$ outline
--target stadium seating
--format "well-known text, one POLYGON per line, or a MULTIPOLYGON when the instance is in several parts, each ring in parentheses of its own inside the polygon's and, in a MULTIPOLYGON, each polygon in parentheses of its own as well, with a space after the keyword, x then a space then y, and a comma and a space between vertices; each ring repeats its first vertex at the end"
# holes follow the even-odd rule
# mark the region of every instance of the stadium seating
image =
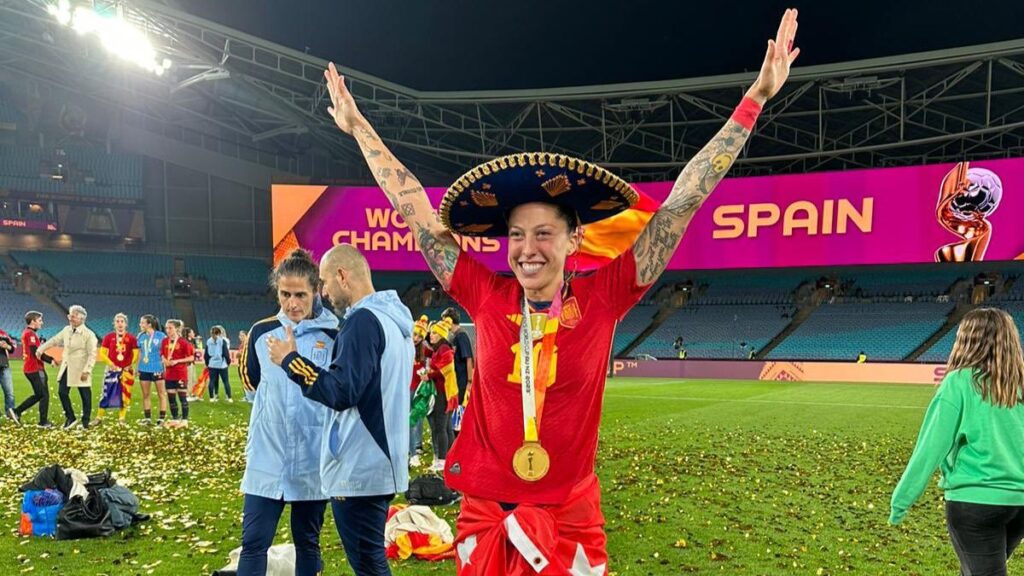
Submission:
POLYGON ((0 290, 0 328, 2 328, 17 338, 19 338, 25 326, 24 317, 25 313, 31 310, 36 310, 44 314, 44 326, 40 333, 45 337, 50 337, 67 324, 66 313, 50 305, 43 304, 30 295, 7 290, 0 290))
POLYGON ((955 269, 945 270, 892 271, 882 270, 856 272, 854 285, 848 292, 853 295, 866 297, 936 296, 946 293, 953 283, 965 275, 960 271, 955 269))
POLYGON ((1019 302, 1024 301, 1024 276, 1017 278, 1009 289, 991 298, 990 302, 996 303, 1003 302, 1019 302))
POLYGON ((947 360, 956 336, 957 330, 955 326, 953 328, 921 355, 918 360, 922 362, 944 362, 947 360))
POLYGON ((108 154, 102 150, 87 148, 66 148, 69 181, 55 180, 49 177, 53 157, 52 153, 36 147, 0 146, 0 186, 26 192, 53 194, 77 194, 94 197, 138 200, 142 198, 142 161, 140 157, 118 154, 108 154))
POLYGON ((11 104, 0 97, 0 125, 4 125, 9 127, 13 126, 15 127, 23 123, 24 120, 22 114, 11 104))
MULTIPOLYGON (((984 305, 1004 309, 1013 316, 1019 332, 1024 339, 1024 298, 1024 294, 1014 292, 1001 299, 994 299, 987 301, 984 305)), ((955 326, 920 356, 918 360, 924 362, 945 362, 948 358, 957 334, 957 327, 955 326)))
POLYGON ((190 256, 185 259, 185 271, 194 278, 204 279, 210 291, 217 294, 264 294, 269 290, 268 283, 270 268, 268 261, 251 258, 236 258, 205 256, 190 256))
POLYGON ((108 154, 104 151, 93 148, 69 148, 64 149, 71 164, 80 170, 92 173, 97 181, 113 184, 132 186, 140 186, 142 179, 142 162, 140 157, 118 154, 108 154))
POLYGON ((808 280, 805 274, 796 274, 784 272, 771 273, 773 274, 713 276, 701 281, 708 285, 699 298, 701 304, 768 304, 781 305, 792 301, 792 294, 800 284, 808 280))
POLYGON ((741 304, 699 305, 691 304, 680 309, 667 320, 635 349, 631 355, 646 354, 661 358, 675 358, 677 353, 673 346, 675 339, 682 336, 688 359, 735 358, 746 358, 751 346, 758 351, 789 324, 789 305, 741 304), (741 348, 740 343, 747 343, 747 348, 741 348))
POLYGON ((953 307, 952 303, 920 302, 896 302, 860 303, 824 304, 768 355, 773 359, 799 359, 852 360, 863 350, 871 360, 900 360, 922 343, 940 327, 953 307))
POLYGON ((648 305, 639 305, 634 307, 616 327, 612 350, 614 355, 621 353, 625 347, 634 341, 639 334, 651 324, 653 317, 660 308, 660 306, 648 305))
POLYGON ((1000 306, 1002 308, 1009 312, 1013 317, 1018 329, 1021 333, 1024 339, 1024 301, 1015 301, 1013 302, 1008 302, 1000 306))
POLYGON ((101 338, 113 329, 113 317, 120 312, 128 315, 128 330, 134 334, 138 332, 138 322, 140 317, 145 314, 154 314, 162 324, 169 317, 177 316, 170 299, 150 296, 119 296, 82 292, 61 294, 58 298, 59 302, 67 308, 74 304, 84 306, 88 312, 87 325, 101 338))
MULTIPOLYGON (((673 345, 676 337, 682 337, 689 359, 728 358, 746 358, 752 346, 756 350, 762 348, 789 323, 793 307, 793 296, 798 286, 808 280, 807 274, 787 271, 772 271, 758 273, 690 274, 687 278, 697 285, 687 305, 673 314, 629 355, 649 355, 661 358, 676 358, 677 352, 673 345)), ((641 310, 639 306, 618 326, 615 347, 616 355, 647 326, 656 310, 641 310), (646 321, 633 333, 632 325, 638 317, 646 321)), ((682 275, 668 281, 675 283, 686 279, 682 275)))
POLYGON ((195 312, 199 333, 205 338, 209 337, 210 329, 215 325, 223 325, 233 346, 237 346, 237 335, 239 331, 248 331, 254 323, 262 319, 275 315, 279 308, 271 299, 251 297, 247 298, 226 296, 206 299, 198 299, 193 301, 193 308, 195 312))
POLYGON ((44 270, 59 281, 63 292, 82 292, 117 295, 159 295, 160 291, 155 284, 156 277, 170 275, 173 270, 173 258, 166 255, 144 254, 118 254, 82 251, 68 252, 46 251, 13 251, 9 254, 20 264, 44 270))

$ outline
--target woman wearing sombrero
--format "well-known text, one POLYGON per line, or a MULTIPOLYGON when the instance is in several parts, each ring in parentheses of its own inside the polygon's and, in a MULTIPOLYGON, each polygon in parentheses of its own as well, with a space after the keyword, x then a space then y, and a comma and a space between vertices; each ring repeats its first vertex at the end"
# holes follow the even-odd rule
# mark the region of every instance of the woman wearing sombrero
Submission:
POLYGON ((339 127, 356 139, 380 187, 413 230, 429 266, 445 290, 471 314, 477 329, 477 365, 472 393, 459 437, 446 458, 445 478, 450 487, 465 494, 457 524, 458 574, 463 575, 604 574, 608 562, 598 483, 594 468, 606 367, 615 325, 663 272, 690 219, 724 175, 747 140, 763 104, 780 90, 800 49, 791 49, 797 28, 797 10, 788 10, 768 48, 760 73, 728 122, 684 168, 669 196, 640 233, 632 248, 592 274, 576 276, 565 263, 582 245, 582 226, 607 218, 632 206, 639 197, 629 184, 591 162, 550 153, 525 153, 494 159, 471 170, 450 186, 436 213, 419 181, 395 158, 360 112, 332 63, 325 74, 332 101, 328 110, 339 127), (461 250, 453 235, 508 237, 508 263, 515 277, 499 276, 461 250))

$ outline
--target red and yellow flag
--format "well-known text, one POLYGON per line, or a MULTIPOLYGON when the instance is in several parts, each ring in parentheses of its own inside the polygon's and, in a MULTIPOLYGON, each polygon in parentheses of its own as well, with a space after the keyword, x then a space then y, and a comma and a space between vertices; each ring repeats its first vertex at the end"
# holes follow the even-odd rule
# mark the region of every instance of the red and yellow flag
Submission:
POLYGON ((583 244, 579 253, 568 260, 566 269, 583 271, 595 269, 607 264, 632 247, 637 238, 659 207, 659 203, 637 189, 639 200, 633 207, 607 219, 584 226, 583 244))

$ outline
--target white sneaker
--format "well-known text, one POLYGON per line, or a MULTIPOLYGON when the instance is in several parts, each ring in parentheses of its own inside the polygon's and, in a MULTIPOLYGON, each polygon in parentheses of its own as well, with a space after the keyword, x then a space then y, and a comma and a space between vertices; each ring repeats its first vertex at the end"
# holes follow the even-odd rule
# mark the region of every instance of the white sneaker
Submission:
POLYGON ((227 403, 233 403, 233 399, 229 397, 226 400, 227 403))
POLYGON ((215 403, 219 401, 218 397, 214 397, 209 400, 211 403, 215 403))
POLYGON ((419 456, 418 455, 414 455, 410 457, 409 462, 410 467, 417 467, 417 468, 421 465, 421 461, 419 456))

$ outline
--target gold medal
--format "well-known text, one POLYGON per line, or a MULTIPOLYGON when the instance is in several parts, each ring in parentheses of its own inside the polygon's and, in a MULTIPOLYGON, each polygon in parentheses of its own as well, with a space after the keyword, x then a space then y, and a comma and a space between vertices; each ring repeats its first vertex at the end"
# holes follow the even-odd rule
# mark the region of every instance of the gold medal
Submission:
POLYGON ((523 480, 529 482, 536 482, 546 476, 550 466, 550 458, 546 450, 537 442, 526 441, 516 452, 513 457, 513 468, 518 477, 523 480))
POLYGON ((124 356, 123 353, 118 353, 117 358, 118 361, 121 362, 124 360, 124 356))

